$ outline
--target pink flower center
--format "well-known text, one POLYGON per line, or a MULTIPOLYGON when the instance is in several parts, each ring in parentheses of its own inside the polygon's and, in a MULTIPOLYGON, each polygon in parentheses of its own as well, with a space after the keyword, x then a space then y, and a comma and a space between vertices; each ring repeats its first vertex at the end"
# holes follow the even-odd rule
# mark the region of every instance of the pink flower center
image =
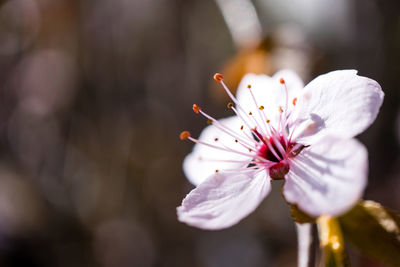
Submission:
MULTIPOLYGON (((275 156, 266 144, 262 143, 262 144, 258 150, 258 155, 265 159, 269 160, 270 161, 279 163, 281 160, 275 156)), ((281 154, 279 150, 273 143, 273 141, 271 137, 270 137, 268 141, 269 142, 272 144, 273 150, 274 148, 276 152, 280 158, 283 158, 285 156, 281 154)), ((282 146, 285 150, 286 152, 286 146, 284 141, 282 137, 281 137, 279 141, 282 146)), ((293 145, 289 144, 289 145, 293 147, 293 145)))
MULTIPOLYGON (((242 163, 243 165, 239 169, 223 170, 236 172, 241 171, 264 170, 268 172, 271 179, 283 179, 290 169, 290 163, 291 159, 297 156, 306 146, 295 142, 292 138, 297 124, 291 120, 292 111, 289 110, 288 90, 284 78, 278 80, 283 87, 286 102, 284 106, 278 106, 279 119, 272 124, 264 110, 264 106, 258 104, 256 98, 251 89, 251 85, 247 86, 254 103, 254 114, 244 109, 223 82, 223 76, 217 73, 213 78, 222 85, 226 92, 233 102, 228 104, 228 108, 232 110, 243 123, 239 131, 226 126, 206 113, 196 104, 193 105, 193 110, 196 114, 200 114, 207 118, 209 124, 211 124, 229 137, 234 138, 234 141, 246 150, 239 150, 223 143, 218 137, 214 137, 214 143, 196 139, 191 137, 189 132, 185 131, 181 133, 180 138, 183 140, 188 139, 196 143, 210 147, 215 149, 245 156, 251 158, 240 161, 225 159, 219 160, 222 162, 242 163), (245 131, 246 129, 251 132, 245 131)), ((292 103, 293 107, 296 107, 297 98, 293 98, 292 103)), ((203 161, 203 156, 198 158, 203 161)), ((217 168, 216 172, 220 172, 217 168)))
POLYGON ((290 169, 289 163, 287 159, 292 158, 298 155, 304 147, 304 146, 291 141, 286 145, 285 140, 281 135, 279 141, 281 146, 280 150, 274 143, 272 137, 270 137, 265 141, 271 143, 272 149, 270 149, 265 143, 261 143, 257 151, 257 155, 271 162, 276 162, 271 166, 267 167, 269 174, 272 179, 284 179, 284 175, 288 173, 290 169), (277 156, 271 151, 274 150, 277 156), (283 154, 281 151, 283 147, 283 154))

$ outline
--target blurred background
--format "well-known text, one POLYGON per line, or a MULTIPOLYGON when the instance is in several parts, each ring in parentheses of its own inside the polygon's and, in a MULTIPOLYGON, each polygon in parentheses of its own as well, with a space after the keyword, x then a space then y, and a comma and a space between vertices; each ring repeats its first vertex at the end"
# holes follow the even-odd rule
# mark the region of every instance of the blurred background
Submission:
MULTIPOLYGON (((253 0, 1 0, 0 5, 0 266, 94 266, 98 267, 153 266, 235 267, 246 266, 296 266, 296 233, 288 209, 280 194, 281 182, 274 183, 272 193, 253 214, 234 227, 223 231, 209 232, 191 228, 177 221, 175 208, 193 187, 184 177, 181 166, 184 156, 192 149, 192 143, 179 141, 178 134, 187 128, 196 137, 207 123, 191 111, 193 102, 203 106, 217 118, 231 115, 226 109, 227 98, 212 80, 214 72, 224 73, 227 82, 234 91, 242 75, 248 72, 272 74, 282 68, 292 68, 300 74, 306 83, 317 75, 336 69, 356 68, 360 75, 377 79, 386 94, 383 106, 376 122, 358 138, 369 148, 370 168, 369 184, 365 196, 395 210, 400 211, 400 107, 399 103, 400 43, 400 2, 396 0, 253 0)), ((349 246, 353 266, 383 266, 364 258, 349 246)))

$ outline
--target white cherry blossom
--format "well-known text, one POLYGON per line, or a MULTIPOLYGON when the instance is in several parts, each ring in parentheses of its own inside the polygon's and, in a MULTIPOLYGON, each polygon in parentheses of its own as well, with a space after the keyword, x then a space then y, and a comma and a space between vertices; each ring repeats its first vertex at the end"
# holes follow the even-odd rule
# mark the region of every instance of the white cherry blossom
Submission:
POLYGON ((189 193, 177 209, 179 220, 193 226, 204 229, 222 229, 233 225, 255 210, 270 191, 271 180, 284 179, 283 194, 287 202, 295 205, 308 214, 315 217, 323 215, 338 216, 353 206, 361 197, 367 182, 368 158, 366 148, 353 137, 364 131, 375 119, 383 100, 384 95, 379 84, 371 79, 357 75, 356 70, 343 70, 335 71, 319 76, 304 87, 300 78, 293 71, 285 70, 277 73, 272 77, 262 75, 248 74, 242 79, 235 98, 225 84, 221 74, 215 74, 214 79, 220 83, 232 100, 228 105, 235 115, 218 121, 206 113, 197 105, 192 106, 195 112, 206 117, 211 125, 205 128, 198 139, 193 138, 187 131, 181 133, 181 139, 188 139, 196 143, 192 152, 184 159, 183 168, 188 180, 197 187, 189 193))

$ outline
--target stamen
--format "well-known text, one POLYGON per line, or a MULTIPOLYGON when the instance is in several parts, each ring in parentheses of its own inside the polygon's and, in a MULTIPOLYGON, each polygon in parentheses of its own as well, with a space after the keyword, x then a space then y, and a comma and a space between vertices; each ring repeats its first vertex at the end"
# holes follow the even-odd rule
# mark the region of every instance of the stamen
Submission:
MULTIPOLYGON (((243 165, 256 164, 258 163, 252 160, 254 159, 248 160, 229 160, 221 159, 203 158, 199 159, 199 160, 207 162, 215 162, 232 163, 242 163, 243 165)), ((262 164, 264 164, 263 162, 262 164)))
POLYGON ((189 138, 190 136, 190 132, 186 131, 184 131, 180 133, 180 138, 181 140, 185 140, 189 138))
POLYGON ((287 158, 285 149, 284 149, 282 145, 279 141, 280 140, 277 140, 275 136, 272 136, 272 139, 275 145, 278 149, 281 154, 285 159, 287 158))
MULTIPOLYGON (((261 171, 265 169, 263 168, 269 168, 270 166, 271 165, 261 166, 257 166, 256 164, 256 166, 240 168, 230 169, 224 169, 221 171, 226 172, 248 172, 252 171, 251 172, 256 170, 256 171, 261 169, 261 171)), ((272 163, 271 166, 273 165, 272 163)))
POLYGON ((234 153, 246 156, 253 158, 256 158, 264 162, 268 162, 269 161, 265 159, 256 155, 246 153, 239 151, 226 147, 222 147, 218 146, 205 142, 199 140, 191 137, 186 138, 195 143, 201 144, 212 148, 220 150, 234 153))
POLYGON ((235 107, 231 107, 231 108, 238 117, 239 117, 249 130, 253 129, 252 128, 247 122, 247 120, 245 120, 241 114, 237 111, 235 107))
POLYGON ((269 140, 263 138, 259 132, 258 133, 257 129, 252 129, 252 131, 261 142, 265 144, 268 148, 278 160, 282 160, 282 159, 277 153, 274 148, 271 144, 269 140))
MULTIPOLYGON (((282 160, 282 159, 277 153, 274 148, 269 141, 264 139, 262 135, 258 132, 256 128, 255 128, 253 129, 252 130, 252 131, 261 142, 265 144, 277 159, 282 160)), ((283 154, 282 151, 281 154, 283 154)))
MULTIPOLYGON (((261 126, 262 125, 264 130, 267 131, 267 127, 264 122, 265 120, 265 116, 264 112, 260 112, 265 108, 263 106, 259 106, 253 93, 250 85, 249 90, 250 94, 256 107, 259 107, 258 112, 260 118, 259 118, 261 121, 261 126)), ((256 125, 260 125, 258 122, 258 120, 255 121, 257 121, 256 125)), ((249 115, 251 115, 250 113, 249 115)))
POLYGON ((229 102, 227 105, 227 106, 230 110, 233 106, 233 103, 229 102))
POLYGON ((294 98, 293 98, 292 102, 293 106, 295 106, 297 102, 297 97, 296 97, 294 98))
MULTIPOLYGON (((281 130, 284 131, 286 126, 287 119, 288 105, 288 89, 285 81, 282 77, 280 80, 280 82, 283 86, 285 91, 285 102, 284 117, 283 122, 281 122, 281 117, 280 119, 280 127, 282 127, 281 130), (282 126, 281 124, 282 123, 282 126)), ((280 108, 280 112, 282 113, 284 111, 281 111, 282 109, 282 107, 278 107, 280 108)), ((288 140, 285 140, 285 144, 287 141, 288 140)))
POLYGON ((196 114, 200 113, 198 112, 202 110, 201 109, 197 104, 193 104, 193 110, 196 114))
MULTIPOLYGON (((226 92, 233 102, 234 102, 241 112, 247 116, 247 114, 236 98, 233 95, 229 89, 225 84, 223 81, 223 77, 222 75, 217 73, 213 78, 220 82, 222 86, 226 92), (218 79, 214 78, 218 76, 219 74, 222 78, 222 79, 221 79, 217 78, 218 79)), ((233 110, 233 107, 232 108, 233 110)))
POLYGON ((288 138, 286 130, 286 124, 285 124, 283 129, 281 133, 282 133, 282 136, 285 143, 285 147, 288 147, 288 138))
MULTIPOLYGON (((254 115, 250 112, 249 114, 251 118, 256 126, 256 127, 261 128, 260 124, 259 123, 254 116, 251 115, 254 115)), ((266 131, 266 128, 265 129, 266 131)))
MULTIPOLYGON (((271 133, 270 136, 273 140, 277 147, 280 153, 285 154, 284 151, 284 150, 278 139, 282 135, 278 134, 281 132, 279 131, 277 131, 269 122, 268 125, 271 133)), ((280 118, 281 120, 281 117, 280 118)))
MULTIPOLYGON (((258 158, 262 158, 264 161, 265 162, 270 162, 270 161, 261 157, 257 155, 252 155, 252 157, 258 158)), ((221 146, 227 149, 228 150, 234 150, 230 147, 229 147, 222 143, 219 144, 223 145, 221 146)), ((240 143, 243 147, 247 148, 250 153, 254 151, 253 150, 251 147, 247 147, 244 145, 240 143)))
POLYGON ((270 120, 267 120, 267 123, 269 131, 269 136, 274 137, 276 134, 277 136, 277 130, 271 125, 270 120))
MULTIPOLYGON (((218 146, 205 142, 199 140, 190 136, 186 139, 188 139, 194 143, 201 144, 205 146, 206 146, 217 149, 229 152, 235 153, 241 155, 250 157, 254 157, 255 155, 250 154, 242 152, 232 149, 228 147, 222 147, 218 146)), ((261 158, 261 159, 265 161, 265 159, 261 158)))
POLYGON ((281 132, 281 128, 283 128, 282 116, 283 110, 281 106, 279 106, 278 110, 279 114, 279 118, 278 127, 277 126, 279 132, 280 130, 281 132))
POLYGON ((249 139, 254 140, 253 137, 254 136, 249 135, 247 132, 243 131, 244 127, 245 126, 241 125, 240 129, 245 136, 249 139))
MULTIPOLYGON (((246 148, 251 146, 251 143, 241 138, 237 135, 235 131, 234 131, 228 127, 220 123, 220 122, 201 110, 199 110, 199 113, 211 121, 211 125, 212 124, 220 130, 225 133, 231 136, 236 139, 237 138, 241 142, 240 144, 246 147, 246 148)), ((253 141, 250 137, 249 140, 253 143, 254 143, 254 139, 253 141)))
MULTIPOLYGON (((269 141, 259 137, 260 136, 261 136, 258 132, 256 129, 252 129, 252 130, 255 134, 265 145, 267 145, 270 150, 274 155, 277 159, 282 160, 282 159, 277 153, 274 148, 269 141), (257 131, 257 132, 255 132, 253 131, 257 131)), ((279 143, 280 147, 277 145, 280 152, 283 156, 285 153, 284 149, 283 151, 282 151, 283 148, 279 142, 279 141, 276 140, 276 131, 268 122, 268 125, 270 129, 271 135, 270 135, 274 142, 274 143, 277 142, 279 143), (282 149, 280 149, 281 147, 282 149)))
POLYGON ((295 124, 292 130, 288 139, 288 142, 291 142, 293 135, 296 129, 298 124, 295 124))

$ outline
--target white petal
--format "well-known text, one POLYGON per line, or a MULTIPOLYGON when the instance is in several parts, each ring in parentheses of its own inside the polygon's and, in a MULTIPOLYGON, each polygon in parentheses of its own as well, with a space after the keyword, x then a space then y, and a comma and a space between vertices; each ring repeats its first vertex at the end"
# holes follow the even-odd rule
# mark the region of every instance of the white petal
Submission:
MULTIPOLYGON (((185 157, 183 164, 183 169, 186 176, 192 184, 197 185, 203 182, 208 177, 213 174, 216 170, 233 169, 248 165, 247 164, 230 162, 221 162, 221 160, 238 161, 242 161, 251 160, 251 157, 246 156, 213 148, 200 144, 196 144, 194 147, 192 152, 185 157)), ((239 151, 249 153, 246 149, 238 143, 235 142, 233 137, 217 129, 215 125, 210 125, 205 128, 198 139, 203 142, 210 143, 214 145, 218 145, 222 144, 239 151), (218 138, 218 142, 215 142, 215 138, 218 138)), ((244 136, 240 129, 242 124, 238 118, 235 116, 219 120, 219 122, 233 130, 241 136, 244 136)))
POLYGON ((261 120, 257 110, 260 105, 264 107, 264 113, 269 120, 271 120, 272 125, 276 127, 279 119, 279 107, 285 108, 286 104, 286 95, 284 86, 280 82, 280 78, 284 78, 288 92, 288 113, 291 111, 293 98, 298 94, 299 94, 304 85, 300 77, 295 72, 288 70, 283 70, 278 72, 272 77, 264 75, 249 74, 245 75, 239 85, 237 92, 237 99, 247 112, 251 111, 260 123, 264 123, 262 119, 261 120), (255 97, 257 104, 255 104, 247 86, 251 84, 251 89, 255 97))
MULTIPOLYGON (((302 128, 308 129, 302 141, 310 144, 312 139, 316 140, 323 135, 335 135, 346 138, 350 138, 364 131, 375 119, 383 100, 384 95, 379 84, 375 81, 366 77, 358 76, 356 70, 341 70, 331 72, 318 77, 309 83, 304 89, 302 94, 298 99, 296 111, 298 119, 305 119, 307 126, 302 128)), ((297 135, 302 135, 297 129, 297 135)))
POLYGON ((291 163, 289 173, 287 174, 283 192, 286 199, 289 203, 297 204, 300 209, 312 216, 328 215, 337 216, 343 213, 353 206, 361 197, 367 182, 367 177, 368 161, 367 152, 364 146, 354 139, 339 139, 335 137, 326 136, 317 143, 303 150, 291 163))
POLYGON ((210 177, 189 193, 183 201, 181 206, 177 208, 178 218, 181 222, 184 222, 189 225, 204 229, 215 230, 226 228, 235 224, 255 210, 265 197, 270 191, 270 180, 267 176, 266 171, 262 170, 257 172, 227 173, 216 173, 210 177))

